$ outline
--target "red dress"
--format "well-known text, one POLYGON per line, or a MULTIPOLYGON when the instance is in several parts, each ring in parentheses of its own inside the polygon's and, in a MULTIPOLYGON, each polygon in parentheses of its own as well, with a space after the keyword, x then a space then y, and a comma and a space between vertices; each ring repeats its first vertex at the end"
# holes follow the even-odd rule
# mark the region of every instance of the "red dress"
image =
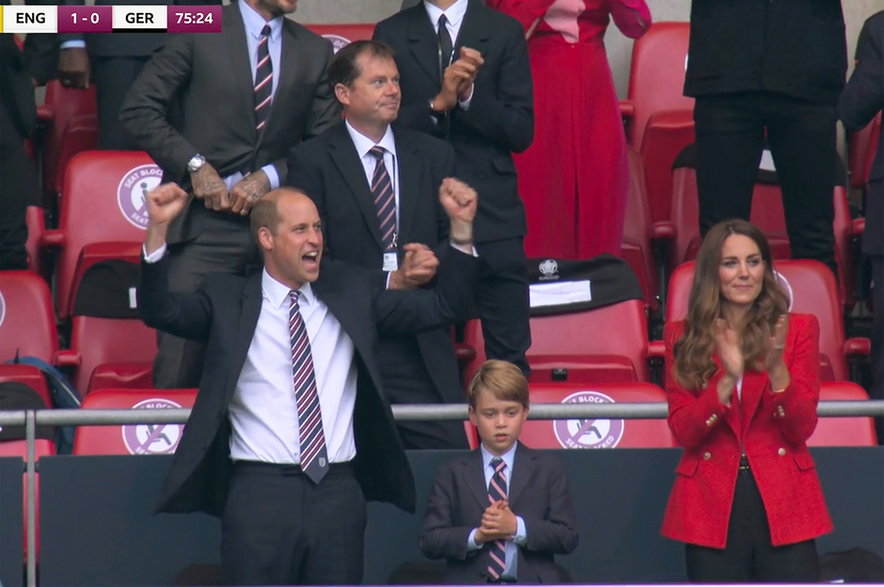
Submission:
POLYGON ((610 15, 623 33, 633 38, 640 37, 651 23, 651 15, 644 0, 488 0, 488 4, 518 19, 529 33, 528 47, 534 82, 535 127, 534 142, 528 150, 515 156, 521 196, 525 204, 528 221, 525 249, 529 256, 549 256, 565 258, 586 258, 604 253, 619 254, 622 240, 628 183, 625 137, 616 94, 603 40, 610 15))

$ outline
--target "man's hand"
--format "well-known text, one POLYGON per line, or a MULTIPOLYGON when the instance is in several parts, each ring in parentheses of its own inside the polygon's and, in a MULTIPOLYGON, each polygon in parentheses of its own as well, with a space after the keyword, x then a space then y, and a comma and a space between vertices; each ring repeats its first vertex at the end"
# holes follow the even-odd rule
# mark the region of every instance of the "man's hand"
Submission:
POLYGON ((515 514, 510 509, 507 500, 500 500, 493 503, 484 511, 480 525, 475 535, 476 542, 487 542, 497 540, 509 540, 514 536, 517 531, 518 526, 515 514))
POLYGON ((441 90, 433 99, 433 104, 437 110, 449 111, 457 105, 458 99, 462 88, 470 89, 475 78, 478 68, 474 61, 466 59, 461 57, 446 68, 443 74, 441 90))
POLYGON ((462 81, 458 89, 458 101, 464 102, 471 98, 473 90, 473 85, 478 72, 484 63, 484 59, 479 51, 468 47, 461 47, 458 61, 463 61, 471 65, 476 69, 471 79, 462 81))
POLYGON ((213 166, 207 162, 196 171, 190 174, 191 182, 193 188, 194 196, 203 201, 206 208, 210 210, 221 211, 229 210, 231 206, 226 185, 213 166))
POLYGON ((475 190, 465 183, 455 178, 445 178, 440 186, 439 193, 440 202, 450 220, 450 240, 456 244, 466 246, 473 246, 473 234, 472 227, 478 204, 478 196, 475 190))
POLYGON ((243 215, 248 215, 252 206, 262 197, 269 192, 271 188, 269 179, 263 169, 249 174, 241 179, 234 187, 230 194, 230 198, 232 202, 231 212, 243 215))
POLYGON ((421 243, 409 243, 402 248, 405 252, 401 268, 390 274, 389 289, 414 289, 430 281, 435 275, 439 262, 433 250, 421 243))
POLYGON ((146 202, 148 209, 148 225, 144 244, 148 255, 156 250, 165 243, 169 223, 178 216, 188 203, 188 194, 175 183, 167 183, 159 186, 147 194, 146 202))
POLYGON ((83 89, 88 88, 90 79, 90 66, 88 54, 85 48, 76 47, 59 50, 58 71, 59 80, 62 86, 83 89))

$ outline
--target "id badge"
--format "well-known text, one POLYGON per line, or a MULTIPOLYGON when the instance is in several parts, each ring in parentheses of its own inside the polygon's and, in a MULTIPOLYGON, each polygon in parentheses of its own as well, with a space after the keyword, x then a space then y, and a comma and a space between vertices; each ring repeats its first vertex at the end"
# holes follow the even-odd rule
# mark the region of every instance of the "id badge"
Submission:
POLYGON ((382 270, 385 271, 390 272, 398 270, 398 256, 396 250, 392 250, 384 253, 383 256, 383 261, 382 270))

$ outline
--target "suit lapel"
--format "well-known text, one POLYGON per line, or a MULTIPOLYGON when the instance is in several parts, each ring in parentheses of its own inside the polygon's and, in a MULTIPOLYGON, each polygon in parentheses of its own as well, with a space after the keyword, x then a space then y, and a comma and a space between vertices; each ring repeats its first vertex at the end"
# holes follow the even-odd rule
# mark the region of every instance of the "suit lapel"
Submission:
POLYGON ((331 158, 350 190, 350 196, 354 198, 379 249, 382 248, 380 229, 374 204, 374 199, 367 183, 364 168, 344 123, 342 123, 329 132, 334 133, 329 142, 331 158))
POLYGON ((480 449, 475 449, 471 454, 464 458, 462 470, 464 478, 464 483, 470 490, 479 505, 482 512, 489 506, 488 495, 488 491, 484 475, 482 454, 480 449))
MULTIPOLYGON (((238 378, 253 338, 260 313, 262 302, 261 274, 259 273, 250 278, 244 290, 241 309, 237 326, 232 353, 226 380, 235 382, 238 378)), ((230 386, 229 393, 233 392, 233 386, 230 386)))
MULTIPOLYGON (((398 161, 399 187, 399 197, 398 206, 399 220, 398 235, 410 235, 415 221, 417 195, 421 187, 420 177, 421 173, 421 159, 419 155, 419 150, 416 146, 404 144, 398 140, 398 135, 394 133, 398 161)), ((406 243, 400 238, 400 246, 406 243)))
POLYGON ((433 82, 434 87, 438 87, 441 82, 439 70, 439 50, 437 37, 423 3, 419 4, 409 9, 408 27, 407 31, 410 51, 413 55, 415 60, 433 82))
POLYGON ((246 32, 238 5, 235 1, 227 7, 224 16, 224 33, 228 36, 227 49, 230 67, 233 74, 235 87, 239 89, 239 100, 242 105, 243 112, 247 114, 248 124, 252 131, 254 145, 257 141, 254 119, 254 102, 253 93, 254 81, 252 77, 246 32))
POLYGON ((519 443, 517 446, 513 468, 509 480, 508 500, 510 504, 511 508, 527 485, 529 480, 533 477, 533 473, 536 465, 535 462, 536 454, 531 450, 519 443))
POLYGON ((474 0, 470 0, 455 43, 455 60, 459 53, 459 49, 466 46, 477 50, 483 55, 488 54, 486 49, 489 38, 491 24, 487 22, 486 13, 487 7, 482 5, 481 1, 474 0))

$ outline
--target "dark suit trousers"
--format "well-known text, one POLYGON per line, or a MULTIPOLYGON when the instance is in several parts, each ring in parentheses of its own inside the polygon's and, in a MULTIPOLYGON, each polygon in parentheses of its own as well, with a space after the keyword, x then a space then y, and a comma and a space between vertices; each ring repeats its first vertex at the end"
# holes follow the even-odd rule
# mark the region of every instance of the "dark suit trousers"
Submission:
MULTIPOLYGON (((196 291, 208 274, 217 273, 244 275, 256 268, 257 248, 242 220, 235 216, 218 213, 207 213, 210 217, 202 220, 203 229, 194 240, 169 245, 169 282, 171 291, 183 293, 196 291)), ((175 388, 198 387, 203 369, 205 345, 200 342, 182 339, 158 330, 158 353, 155 359, 153 371, 154 384, 158 388, 175 388)), ((203 205, 197 201, 196 206, 203 205)))
POLYGON ((366 500, 349 464, 333 465, 318 486, 296 467, 257 463, 237 463, 233 469, 229 493, 222 519, 222 560, 228 580, 235 585, 288 585, 292 584, 323 585, 329 584, 352 585, 361 583, 363 570, 364 533, 366 524, 366 500))
POLYGON ((686 562, 688 578, 693 582, 717 583, 782 582, 801 582, 814 583, 819 581, 819 572, 815 541, 810 540, 788 545, 773 547, 770 542, 770 532, 762 500, 751 471, 739 471, 729 524, 726 548, 722 550, 690 544, 686 544, 686 562))
POLYGON ((697 173, 701 233, 705 234, 712 225, 731 218, 749 219, 753 187, 765 141, 765 128, 782 189, 784 210, 793 258, 817 259, 835 269, 833 223, 833 190, 837 163, 836 142, 836 115, 834 106, 813 103, 770 92, 748 92, 697 97, 694 114, 698 158, 697 173))
POLYGON ((133 150, 137 149, 129 136, 125 132, 119 120, 120 110, 126 95, 150 56, 140 57, 109 57, 91 56, 93 80, 96 85, 99 129, 99 145, 101 149, 126 150, 133 150))
POLYGON ((25 246, 28 236, 26 221, 26 208, 37 203, 37 183, 36 172, 33 162, 25 152, 24 141, 7 110, 7 105, 3 103, 0 107, 0 270, 19 270, 28 268, 28 260, 25 246))
MULTIPOLYGON (((870 362, 872 374, 872 386, 870 392, 871 399, 884 400, 884 255, 878 254, 869 256, 871 265, 874 285, 873 290, 873 317, 871 339, 871 351, 870 362)), ((877 417, 876 426, 879 444, 884 445, 884 417, 877 417)))

